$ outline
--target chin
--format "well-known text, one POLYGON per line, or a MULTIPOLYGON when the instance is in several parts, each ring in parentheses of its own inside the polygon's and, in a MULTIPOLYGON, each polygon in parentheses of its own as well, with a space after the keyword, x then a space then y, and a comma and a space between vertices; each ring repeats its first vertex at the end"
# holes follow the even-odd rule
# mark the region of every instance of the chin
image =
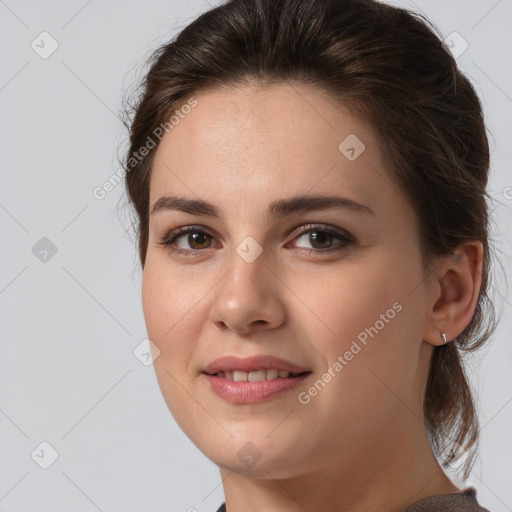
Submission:
MULTIPOLYGON (((221 454, 216 454, 208 458, 214 463, 221 468, 238 474, 262 479, 275 478, 286 478, 291 476, 292 467, 289 461, 284 454, 274 453, 267 451, 259 454, 249 449, 242 449, 229 456, 225 452, 221 454), (240 458, 238 452, 245 452, 240 454, 240 458)), ((295 466, 292 470, 296 470, 295 466)))
POLYGON ((268 436, 276 424, 269 428, 261 429, 261 432, 255 432, 255 429, 251 429, 251 433, 239 432, 231 437, 223 431, 223 434, 212 439, 208 439, 202 431, 194 436, 190 433, 186 433, 201 452, 210 460, 219 467, 239 474, 250 475, 256 478, 266 478, 279 476, 283 478, 287 477, 292 468, 296 471, 296 465, 300 462, 296 460, 297 452, 297 441, 288 436, 284 437, 290 441, 289 446, 280 436, 272 435, 272 441, 268 436))

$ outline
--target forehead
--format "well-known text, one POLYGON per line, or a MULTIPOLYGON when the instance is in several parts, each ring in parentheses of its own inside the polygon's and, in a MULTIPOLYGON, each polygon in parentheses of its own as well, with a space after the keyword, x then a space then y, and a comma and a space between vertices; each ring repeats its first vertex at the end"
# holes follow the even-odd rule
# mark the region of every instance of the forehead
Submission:
POLYGON ((342 193, 362 202, 383 202, 383 185, 390 183, 390 177, 384 168, 378 140, 374 131, 367 123, 351 114, 347 108, 335 102, 320 90, 300 85, 281 84, 264 87, 254 86, 205 92, 194 96, 197 103, 161 140, 153 164, 150 192, 151 206, 164 193, 205 198, 215 202, 244 204, 248 200, 253 206, 261 198, 265 205, 270 197, 282 197, 308 193, 342 193))

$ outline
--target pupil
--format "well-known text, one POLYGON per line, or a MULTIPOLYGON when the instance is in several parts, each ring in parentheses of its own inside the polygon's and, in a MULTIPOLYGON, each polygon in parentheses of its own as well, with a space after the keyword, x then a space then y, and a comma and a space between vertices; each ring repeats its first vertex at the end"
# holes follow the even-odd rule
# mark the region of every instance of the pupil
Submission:
POLYGON ((326 237, 328 242, 332 239, 332 235, 330 233, 324 232, 314 232, 310 233, 310 240, 313 244, 314 245, 316 243, 325 244, 326 239, 326 237))
POLYGON ((191 246, 194 246, 194 243, 199 243, 199 245, 202 245, 201 241, 201 237, 203 239, 203 243, 208 235, 207 235, 203 233, 193 233, 189 234, 189 242, 191 246))

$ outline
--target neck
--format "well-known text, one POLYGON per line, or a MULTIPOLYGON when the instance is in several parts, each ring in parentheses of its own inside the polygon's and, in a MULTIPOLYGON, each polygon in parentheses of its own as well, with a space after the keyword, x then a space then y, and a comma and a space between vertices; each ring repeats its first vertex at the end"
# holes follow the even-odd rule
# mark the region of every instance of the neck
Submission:
POLYGON ((414 414, 410 416, 412 421, 407 430, 395 429, 390 436, 380 438, 374 443, 366 445, 363 452, 331 456, 331 465, 315 472, 301 472, 291 467, 289 471, 295 473, 285 478, 275 478, 271 469, 260 471, 257 477, 238 474, 221 468, 227 512, 269 512, 277 510, 281 512, 303 512, 308 509, 317 512, 396 512, 432 495, 456 493, 461 491, 445 474, 432 453, 424 429, 414 414), (404 436, 403 432, 410 432, 411 436, 404 436), (416 429, 411 427, 417 422, 416 429))

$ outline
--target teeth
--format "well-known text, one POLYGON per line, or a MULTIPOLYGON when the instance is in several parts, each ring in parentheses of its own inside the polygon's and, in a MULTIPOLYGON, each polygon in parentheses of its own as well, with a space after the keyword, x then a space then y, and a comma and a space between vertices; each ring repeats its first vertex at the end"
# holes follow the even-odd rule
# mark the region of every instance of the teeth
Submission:
POLYGON ((224 378, 231 381, 240 382, 246 381, 251 382, 257 382, 267 380, 273 380, 277 378, 286 378, 298 375, 284 370, 272 369, 262 369, 248 372, 234 370, 236 371, 220 371, 215 375, 220 378, 224 378))
POLYGON ((255 371, 253 371, 249 372, 248 377, 248 381, 253 382, 264 381, 266 378, 266 371, 263 369, 255 371))
POLYGON ((233 377, 235 382, 246 381, 248 380, 248 373, 243 371, 234 371, 233 373, 233 377))
POLYGON ((279 371, 276 369, 267 369, 266 372, 266 379, 269 380, 277 379, 279 371))

